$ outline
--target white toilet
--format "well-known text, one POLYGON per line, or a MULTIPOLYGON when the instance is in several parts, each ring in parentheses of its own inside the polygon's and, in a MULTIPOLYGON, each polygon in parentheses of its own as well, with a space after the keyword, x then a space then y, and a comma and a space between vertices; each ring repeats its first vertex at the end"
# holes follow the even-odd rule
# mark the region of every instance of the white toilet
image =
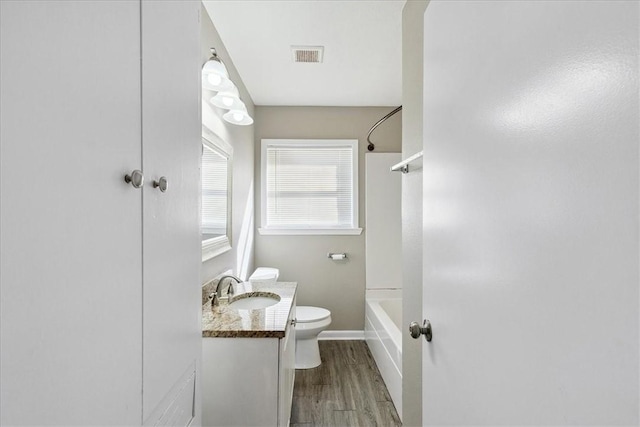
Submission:
POLYGON ((323 308, 308 306, 296 306, 296 324, 295 337, 296 341, 295 352, 296 361, 295 366, 296 369, 304 369, 315 368, 321 364, 318 343, 318 335, 331 324, 331 312, 323 308))
MULTIPOLYGON (((296 360, 295 369, 304 369, 315 368, 321 364, 318 343, 318 335, 331 324, 331 312, 323 308, 308 306, 296 306, 295 348, 296 360)), ((258 267, 248 279, 249 282, 276 283, 279 276, 279 269, 266 267, 258 267)))

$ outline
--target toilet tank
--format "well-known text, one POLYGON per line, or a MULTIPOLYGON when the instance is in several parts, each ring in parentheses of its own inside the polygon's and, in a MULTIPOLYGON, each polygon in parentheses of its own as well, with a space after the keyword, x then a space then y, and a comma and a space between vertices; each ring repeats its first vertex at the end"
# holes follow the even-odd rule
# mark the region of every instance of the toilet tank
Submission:
POLYGON ((250 282, 259 282, 276 283, 279 276, 279 269, 275 268, 265 267, 259 267, 251 275, 248 280, 250 282))

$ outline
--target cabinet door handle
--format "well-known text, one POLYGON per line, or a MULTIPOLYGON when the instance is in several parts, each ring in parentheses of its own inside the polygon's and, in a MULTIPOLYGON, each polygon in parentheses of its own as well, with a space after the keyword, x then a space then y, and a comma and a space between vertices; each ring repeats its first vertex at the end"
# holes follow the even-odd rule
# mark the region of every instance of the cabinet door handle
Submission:
POLYGON ((135 188, 140 188, 143 186, 144 182, 144 176, 142 172, 142 171, 136 169, 131 172, 131 174, 129 174, 125 175, 124 180, 125 182, 129 184, 129 183, 135 188))
POLYGON ((295 326, 297 322, 298 321, 294 318, 293 320, 292 318, 290 322, 292 326, 295 326))
POLYGON ((168 181, 166 177, 162 176, 157 181, 153 181, 153 187, 155 188, 159 188, 161 192, 166 192, 168 188, 168 181))

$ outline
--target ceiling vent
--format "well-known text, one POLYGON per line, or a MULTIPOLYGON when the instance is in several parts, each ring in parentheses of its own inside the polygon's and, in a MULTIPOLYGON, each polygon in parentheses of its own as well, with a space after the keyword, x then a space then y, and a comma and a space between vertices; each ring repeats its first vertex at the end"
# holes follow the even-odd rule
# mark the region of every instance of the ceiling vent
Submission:
POLYGON ((324 46, 291 46, 292 53, 293 57, 293 62, 300 63, 323 63, 323 54, 324 46))

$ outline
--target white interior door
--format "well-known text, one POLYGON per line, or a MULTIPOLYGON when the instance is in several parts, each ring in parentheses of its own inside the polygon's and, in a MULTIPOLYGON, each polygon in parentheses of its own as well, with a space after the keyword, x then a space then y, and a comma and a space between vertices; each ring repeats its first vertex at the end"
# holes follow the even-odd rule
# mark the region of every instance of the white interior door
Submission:
POLYGON ((142 366, 141 356, 142 310, 141 191, 124 182, 124 175, 141 167, 140 125, 140 15, 138 2, 52 1, 0 1, 0 135, 1 146, 0 352, 0 425, 135 425, 140 423, 142 366))
POLYGON ((423 346, 423 420, 425 425, 637 425, 639 413, 638 305, 639 301, 638 120, 638 2, 558 1, 554 2, 432 1, 425 12, 424 103, 424 316, 432 321, 434 338, 423 346))
POLYGON ((200 272, 201 262, 200 217, 200 162, 201 154, 200 83, 200 2, 188 1, 175 2, 142 0, 142 81, 143 163, 148 182, 143 191, 144 201, 143 257, 144 261, 144 372, 143 419, 145 424, 186 425, 199 411, 199 394, 194 391, 194 376, 201 358, 200 272), (164 192, 152 185, 162 177, 167 179, 168 189, 164 192))

